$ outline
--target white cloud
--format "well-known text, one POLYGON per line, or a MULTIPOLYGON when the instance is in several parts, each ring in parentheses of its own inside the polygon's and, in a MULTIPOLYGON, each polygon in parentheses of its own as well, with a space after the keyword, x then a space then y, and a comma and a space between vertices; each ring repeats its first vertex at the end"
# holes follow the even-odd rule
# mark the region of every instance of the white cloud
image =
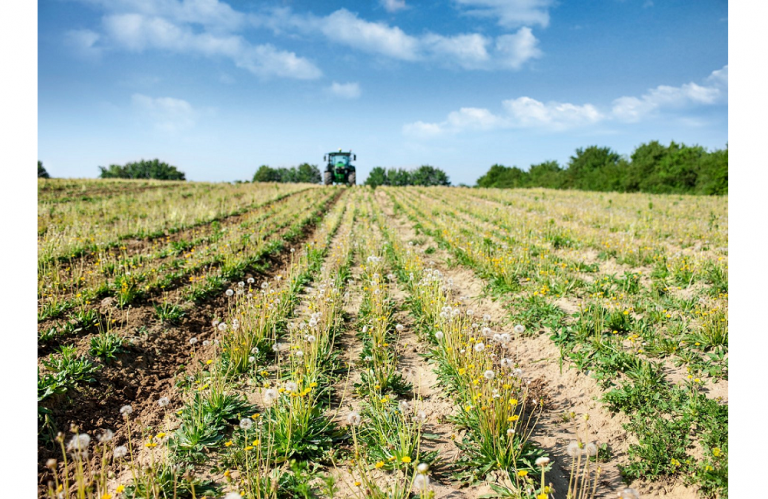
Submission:
POLYGON ((355 99, 359 98, 361 94, 361 90, 359 84, 355 82, 340 84, 342 83, 333 82, 331 86, 327 88, 327 92, 334 96, 346 99, 355 99))
POLYGON ((500 26, 509 28, 513 27, 539 25, 544 28, 549 25, 549 8, 554 4, 554 0, 454 0, 456 4, 462 8, 467 15, 488 18, 495 18, 500 26))
POLYGON ((539 42, 532 33, 530 28, 524 26, 515 34, 498 36, 496 43, 496 49, 499 55, 499 60, 502 65, 514 69, 518 69, 526 61, 533 58, 537 58, 541 56, 541 52, 537 46, 539 42))
POLYGON ((174 132, 186 130, 193 127, 195 125, 198 114, 188 102, 184 100, 168 97, 154 98, 140 94, 134 94, 132 97, 132 105, 142 116, 150 120, 158 130, 169 132, 174 132))
POLYGON ((410 62, 430 61, 449 66, 453 65, 468 69, 519 69, 526 60, 542 55, 537 46, 538 41, 529 28, 521 28, 517 33, 499 36, 495 39, 476 33, 470 33, 448 36, 432 33, 417 36, 409 35, 398 27, 382 22, 372 22, 359 18, 357 14, 342 8, 324 17, 320 17, 309 14, 295 14, 288 8, 272 9, 268 15, 252 17, 252 21, 256 26, 267 27, 278 33, 297 31, 307 35, 320 34, 331 42, 345 45, 353 49, 410 62))
POLYGON ((728 72, 727 64, 722 69, 714 71, 706 80, 707 84, 702 86, 692 82, 676 87, 661 85, 638 97, 626 96, 618 98, 613 101, 612 115, 618 120, 630 122, 636 122, 663 109, 677 109, 700 105, 711 105, 727 100, 728 72))
POLYGON ((407 6, 404 0, 381 0, 381 3, 385 10, 390 13, 394 13, 407 8, 407 6))
POLYGON ((79 57, 86 59, 97 59, 102 55, 103 47, 96 45, 101 37, 98 33, 87 29, 72 30, 65 33, 65 43, 72 48, 75 54, 79 57))
POLYGON ((139 52, 149 49, 158 49, 181 53, 195 53, 211 57, 220 56, 229 58, 239 67, 263 77, 276 76, 300 79, 314 79, 320 77, 322 73, 311 61, 297 56, 294 53, 280 50, 268 44, 254 46, 238 35, 218 35, 206 32, 197 33, 187 26, 179 26, 163 18, 146 16, 135 14, 116 14, 104 17, 103 23, 105 31, 115 44, 129 50, 139 52))
MULTIPOLYGON (((727 98, 728 66, 712 72, 706 79, 707 85, 702 85, 692 82, 676 87, 662 85, 650 90, 640 97, 626 96, 614 100, 610 110, 602 111, 592 104, 576 104, 551 101, 546 103, 526 96, 502 101, 503 113, 495 114, 486 108, 463 108, 449 113, 445 121, 432 123, 420 121, 406 124, 401 128, 404 135, 420 139, 425 139, 477 130, 493 130, 517 128, 539 129, 553 131, 560 131, 607 122, 636 122, 654 115, 663 110, 708 106, 724 102, 727 98)), ((677 117, 679 122, 688 126, 701 126, 705 122, 690 116, 677 117)))
POLYGON ((502 105, 512 119, 512 125, 529 128, 536 127, 542 127, 557 130, 562 130, 573 127, 596 123, 605 118, 592 104, 577 105, 569 103, 550 102, 544 103, 528 97, 521 97, 516 99, 502 101, 502 105))
POLYGON ((217 0, 79 0, 101 8, 110 13, 133 13, 151 17, 160 17, 167 18, 172 22, 181 24, 188 23, 201 25, 215 32, 235 31, 247 25, 247 18, 245 14, 234 10, 231 6, 224 2, 217 0))
POLYGON ((367 52, 380 53, 396 59, 413 61, 418 59, 419 43, 417 39, 406 34, 398 27, 392 27, 382 22, 371 22, 363 20, 345 9, 340 9, 324 18, 313 18, 320 30, 329 40, 348 45, 367 52))

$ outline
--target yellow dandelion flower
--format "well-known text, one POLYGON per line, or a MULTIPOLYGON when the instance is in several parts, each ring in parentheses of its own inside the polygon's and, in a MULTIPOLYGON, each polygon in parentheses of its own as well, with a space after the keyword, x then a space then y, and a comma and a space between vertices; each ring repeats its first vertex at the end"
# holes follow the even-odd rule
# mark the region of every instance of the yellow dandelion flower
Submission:
POLYGON ((402 462, 405 463, 409 463, 411 462, 411 458, 408 456, 403 456, 401 459, 402 462))

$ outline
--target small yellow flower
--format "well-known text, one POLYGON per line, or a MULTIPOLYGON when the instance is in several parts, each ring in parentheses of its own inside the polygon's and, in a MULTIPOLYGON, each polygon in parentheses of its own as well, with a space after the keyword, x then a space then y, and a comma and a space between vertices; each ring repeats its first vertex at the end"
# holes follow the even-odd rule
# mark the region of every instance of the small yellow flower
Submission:
POLYGON ((404 463, 409 463, 411 462, 411 458, 409 456, 405 456, 401 458, 401 461, 404 463))
POLYGON ((519 416, 518 415, 515 415, 508 417, 508 419, 509 422, 514 422, 518 420, 519 418, 519 416))
POLYGON ((106 493, 101 496, 101 499, 111 499, 112 497, 112 495, 108 493, 106 493))
POLYGON ((361 482, 360 481, 356 481, 355 480, 354 485, 357 487, 361 486, 361 482))
POLYGON ((391 456, 387 459, 390 461, 392 461, 396 460, 396 456, 391 456))
POLYGON ((464 375, 466 373, 466 369, 462 368, 460 368, 458 372, 459 375, 464 375))
POLYGON ((244 450, 249 451, 253 449, 255 447, 251 446, 246 446, 244 450))
POLYGON ((160 439, 167 435, 166 434, 165 432, 160 432, 154 437, 158 439, 160 439))
POLYGON ((255 446, 259 445, 260 441, 259 439, 255 439, 252 443, 253 446, 255 446))
POLYGON ((225 447, 229 447, 233 445, 233 443, 231 440, 224 443, 225 447))
POLYGON ((226 477, 230 477, 231 473, 229 469, 228 469, 224 472, 224 476, 226 477))
POLYGON ((721 449, 716 447, 717 448, 713 448, 712 452, 715 457, 719 457, 721 454, 721 449))
POLYGON ((125 487, 124 485, 120 485, 116 488, 116 492, 118 493, 122 493, 124 491, 125 487))
POLYGON ((384 466, 384 462, 382 461, 378 461, 375 465, 376 469, 381 468, 384 466))
POLYGON ((523 477, 527 476, 528 472, 529 471, 523 470, 521 470, 517 473, 519 477, 523 477))
POLYGON ((206 365, 209 365, 213 363, 213 361, 214 360, 210 359, 206 361, 206 365))

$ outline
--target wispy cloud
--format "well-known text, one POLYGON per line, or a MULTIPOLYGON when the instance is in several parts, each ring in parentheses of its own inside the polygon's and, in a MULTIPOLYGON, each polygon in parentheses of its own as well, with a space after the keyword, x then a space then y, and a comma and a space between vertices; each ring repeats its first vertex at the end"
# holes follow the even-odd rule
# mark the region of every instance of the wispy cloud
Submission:
MULTIPOLYGON (((722 103, 727 99, 728 65, 712 72, 702 85, 692 82, 677 87, 661 85, 638 97, 621 97, 614 100, 610 109, 602 111, 592 104, 576 104, 551 101, 545 103, 527 96, 506 100, 501 103, 502 112, 495 114, 486 108, 465 108, 449 113, 445 120, 433 123, 418 121, 404 125, 402 130, 404 135, 424 139, 476 130, 493 130, 513 128, 541 129, 555 132, 590 126, 602 122, 636 122, 653 117, 666 110, 677 110, 722 103)), ((684 117, 680 122, 700 126, 700 121, 684 117)))
POLYGON ((651 89, 640 97, 626 96, 614 100, 612 111, 613 116, 622 121, 636 122, 665 109, 679 109, 699 105, 710 105, 727 100, 728 74, 728 66, 712 72, 703 86, 692 82, 676 87, 662 85, 651 89))
POLYGON ((330 95, 341 98, 350 100, 359 98, 361 94, 361 90, 359 85, 357 82, 345 83, 341 83, 333 82, 331 86, 326 89, 326 90, 330 95))
POLYGON ((542 27, 547 27, 549 23, 549 8, 555 4, 555 0, 454 0, 455 4, 466 14, 471 16, 495 19, 499 25, 509 28, 538 25, 542 27))
POLYGON ((537 40, 529 27, 522 27, 516 33, 501 35, 495 38, 476 33, 469 33, 447 36, 434 33, 428 33, 416 36, 407 33, 400 28, 383 22, 374 22, 363 19, 354 13, 342 8, 326 16, 294 13, 290 8, 279 8, 251 19, 255 25, 272 29, 275 33, 298 32, 309 36, 318 34, 325 37, 329 42, 344 45, 355 50, 378 55, 397 60, 412 62, 430 62, 469 69, 518 69, 528 60, 541 56, 537 40))
POLYGON ((385 10, 390 13, 394 13, 408 8, 404 0, 381 0, 381 3, 385 10))
POLYGON ((111 41, 116 45, 127 50, 139 52, 150 49, 157 49, 180 53, 190 53, 213 57, 225 57, 230 59, 239 67, 247 70, 256 75, 264 77, 274 76, 301 79, 317 79, 323 74, 312 62, 291 52, 280 50, 269 44, 253 45, 240 36, 224 34, 219 35, 206 32, 198 33, 188 26, 179 25, 160 17, 149 17, 142 14, 132 13, 107 15, 103 20, 104 29, 111 41))
POLYGON ((138 112, 141 117, 150 121, 156 129, 167 132, 176 132, 186 130, 192 128, 195 124, 197 119, 198 113, 189 102, 179 99, 168 97, 153 98, 142 94, 134 94, 131 99, 133 108, 138 112))
POLYGON ((79 30, 70 30, 65 33, 65 42, 73 51, 75 55, 83 59, 94 60, 100 58, 104 48, 96 44, 101 37, 98 33, 87 29, 81 29, 79 30))

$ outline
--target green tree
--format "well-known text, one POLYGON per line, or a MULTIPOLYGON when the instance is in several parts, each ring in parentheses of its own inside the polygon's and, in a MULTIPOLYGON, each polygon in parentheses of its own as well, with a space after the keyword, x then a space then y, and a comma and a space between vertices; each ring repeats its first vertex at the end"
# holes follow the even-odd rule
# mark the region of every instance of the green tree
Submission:
POLYGON ((567 170, 567 187, 585 190, 608 190, 608 186, 611 182, 606 177, 606 173, 610 172, 615 174, 616 170, 610 166, 616 166, 621 158, 619 154, 606 147, 590 146, 585 149, 581 148, 577 149, 575 155, 570 157, 567 170))
POLYGON ((511 167, 507 167, 499 164, 493 164, 487 173, 478 179, 477 184, 480 187, 513 188, 522 187, 527 184, 527 173, 515 166, 511 167))
POLYGON ((717 150, 710 153, 703 157, 701 162, 697 179, 696 192, 701 194, 714 195, 728 195, 728 147, 723 150, 717 150))
POLYGON ((46 169, 44 167, 42 162, 38 160, 38 178, 46 178, 44 179, 50 178, 50 176, 46 169))
POLYGON ((382 185, 386 185, 387 179, 387 173, 385 169, 380 166, 375 166, 371 171, 363 184, 370 186, 375 187, 382 185))
POLYGON ((255 182, 281 182, 281 177, 279 171, 266 165, 261 165, 254 175, 252 181, 255 182))
POLYGON ((552 188, 556 189, 561 188, 566 180, 563 171, 557 161, 546 161, 542 163, 531 165, 528 171, 528 185, 537 187, 552 188))
POLYGON ((411 185, 426 186, 449 186, 450 182, 449 178, 443 170, 429 165, 423 165, 411 173, 411 185))
POLYGON ((296 176, 297 182, 304 183, 309 183, 316 184, 321 182, 322 178, 321 173, 317 165, 311 165, 307 163, 303 163, 298 166, 296 176))
POLYGON ((385 185, 398 186, 402 186, 413 185, 411 177, 411 173, 407 170, 400 168, 392 168, 386 170, 387 177, 387 181, 385 185))
POLYGON ((175 180, 185 180, 185 174, 177 169, 177 168, 157 159, 147 160, 142 160, 135 162, 129 162, 122 166, 113 164, 108 167, 99 166, 100 172, 99 178, 119 178, 142 179, 175 180))

